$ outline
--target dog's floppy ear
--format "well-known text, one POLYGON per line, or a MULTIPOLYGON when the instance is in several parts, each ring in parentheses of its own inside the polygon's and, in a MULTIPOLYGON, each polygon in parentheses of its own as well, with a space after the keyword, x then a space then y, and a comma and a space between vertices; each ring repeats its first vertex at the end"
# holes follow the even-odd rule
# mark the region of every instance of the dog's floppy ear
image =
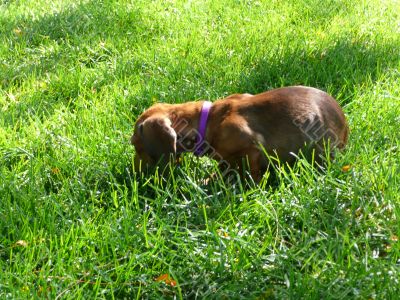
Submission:
POLYGON ((140 136, 141 136, 146 153, 153 159, 155 163, 159 161, 163 156, 164 160, 169 158, 171 154, 175 156, 176 154, 176 149, 177 135, 175 131, 171 125, 171 120, 166 117, 161 116, 156 116, 147 118, 144 122, 140 124, 138 128, 140 136))

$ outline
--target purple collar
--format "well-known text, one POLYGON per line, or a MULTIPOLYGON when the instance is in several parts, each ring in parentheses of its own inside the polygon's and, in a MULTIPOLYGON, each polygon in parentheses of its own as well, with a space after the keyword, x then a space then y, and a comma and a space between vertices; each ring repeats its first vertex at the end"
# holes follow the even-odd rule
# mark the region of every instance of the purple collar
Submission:
POLYGON ((202 144, 204 143, 207 124, 208 117, 212 104, 212 102, 208 101, 204 101, 200 114, 200 118, 199 122, 198 133, 199 140, 196 143, 196 145, 194 153, 197 157, 203 154, 203 146, 202 144))

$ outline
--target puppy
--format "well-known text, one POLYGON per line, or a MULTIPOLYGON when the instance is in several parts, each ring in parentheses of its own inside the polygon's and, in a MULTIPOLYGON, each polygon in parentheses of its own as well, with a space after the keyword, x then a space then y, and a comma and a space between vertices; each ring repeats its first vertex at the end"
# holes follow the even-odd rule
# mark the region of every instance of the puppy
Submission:
POLYGON ((194 152, 198 155, 206 155, 218 161, 222 172, 237 170, 243 175, 243 165, 247 168, 254 181, 259 182, 270 163, 265 153, 278 157, 281 162, 292 164, 300 151, 313 150, 316 161, 322 161, 327 147, 332 156, 335 148, 341 149, 346 145, 349 131, 344 114, 334 98, 322 91, 311 87, 295 86, 276 89, 255 95, 247 94, 235 94, 211 103, 205 101, 189 102, 181 104, 170 104, 160 103, 152 106, 138 117, 131 141, 136 150, 135 165, 136 170, 149 166, 164 165, 184 152, 194 152))

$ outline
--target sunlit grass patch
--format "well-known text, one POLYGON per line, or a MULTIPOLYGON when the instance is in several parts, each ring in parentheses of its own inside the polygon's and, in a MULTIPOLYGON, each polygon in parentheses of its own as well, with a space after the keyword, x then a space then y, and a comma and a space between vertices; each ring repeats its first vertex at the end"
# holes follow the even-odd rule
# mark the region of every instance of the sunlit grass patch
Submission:
POLYGON ((399 51, 400 47, 398 2, 390 1, 183 1, 31 1, 0 1, 0 298, 161 298, 335 298, 394 298, 398 295, 399 251, 399 128, 400 118, 399 51), (233 93, 257 93, 271 88, 296 84, 311 85, 331 93, 344 108, 350 127, 349 145, 321 171, 303 159, 291 168, 279 168, 273 178, 267 173, 261 185, 206 179, 218 171, 211 161, 186 155, 179 166, 164 177, 159 170, 146 176, 133 172, 134 149, 129 143, 135 120, 142 111, 156 101, 175 103, 201 99, 214 100, 233 93))

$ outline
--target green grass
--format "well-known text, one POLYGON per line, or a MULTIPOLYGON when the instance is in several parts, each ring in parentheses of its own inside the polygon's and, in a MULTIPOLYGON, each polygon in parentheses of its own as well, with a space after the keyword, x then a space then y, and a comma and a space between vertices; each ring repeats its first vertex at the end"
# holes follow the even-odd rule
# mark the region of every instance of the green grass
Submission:
POLYGON ((399 292, 400 268, 400 198, 399 194, 400 178, 400 13, 398 1, 327 0, 259 1, 232 0, 210 1, 63 1, 1 0, 0 5, 0 299, 48 298, 52 299, 129 298, 301 299, 394 299, 399 292), (198 99, 216 99, 237 92, 257 93, 277 87, 296 84, 310 85, 331 93, 342 105, 348 118, 351 131, 348 147, 320 174, 303 160, 292 170, 281 170, 274 185, 263 184, 246 189, 239 185, 227 186, 221 181, 204 186, 201 181, 214 166, 207 161, 187 157, 182 167, 174 171, 168 181, 157 174, 145 179, 132 171, 134 150, 128 143, 136 117, 155 101, 175 103, 198 99), (153 279, 167 273, 177 282, 175 287, 153 279), (341 171, 345 165, 352 165, 348 172, 341 171))

